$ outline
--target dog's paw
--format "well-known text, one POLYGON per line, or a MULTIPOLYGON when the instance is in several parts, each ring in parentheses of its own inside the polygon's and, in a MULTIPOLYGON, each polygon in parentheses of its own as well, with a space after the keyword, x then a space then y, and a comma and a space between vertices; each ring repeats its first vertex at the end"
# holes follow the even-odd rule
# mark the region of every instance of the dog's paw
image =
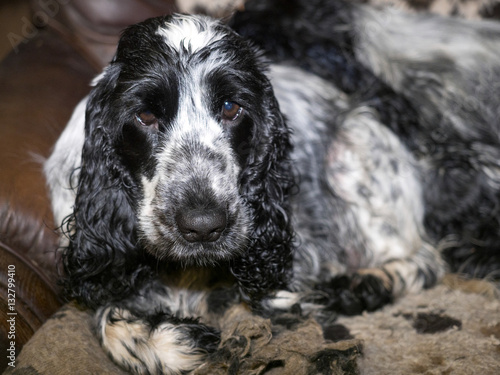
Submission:
POLYGON ((347 315, 356 315, 365 311, 374 311, 392 302, 393 298, 392 289, 392 280, 384 274, 382 277, 376 273, 364 272, 351 275, 343 275, 332 278, 330 281, 318 284, 314 287, 317 293, 317 302, 325 306, 323 310, 332 311, 347 315))
POLYGON ((216 350, 220 342, 220 335, 218 331, 200 323, 194 319, 179 319, 169 314, 159 313, 144 317, 136 317, 127 310, 115 307, 109 307, 98 313, 98 329, 101 342, 104 349, 116 363, 134 374, 177 374, 193 370, 204 362, 209 354, 216 350))
POLYGON ((197 320, 183 319, 179 326, 183 330, 185 335, 192 343, 193 348, 198 352, 209 354, 213 353, 217 350, 221 340, 220 337, 220 332, 214 328, 200 323, 197 320))

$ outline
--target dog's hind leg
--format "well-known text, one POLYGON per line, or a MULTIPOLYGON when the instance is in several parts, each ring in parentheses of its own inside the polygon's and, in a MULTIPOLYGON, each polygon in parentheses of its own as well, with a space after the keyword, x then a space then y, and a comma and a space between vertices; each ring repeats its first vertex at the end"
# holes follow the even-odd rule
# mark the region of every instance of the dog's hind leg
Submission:
POLYGON ((415 292, 433 285, 444 275, 444 264, 438 250, 428 239, 423 225, 424 209, 420 166, 401 140, 378 120, 375 112, 368 108, 359 107, 347 114, 327 155, 327 177, 333 196, 342 200, 347 211, 334 217, 340 228, 343 224, 352 226, 348 232, 357 234, 355 239, 344 236, 339 237, 339 245, 345 251, 347 258, 357 259, 358 263, 340 275, 331 272, 330 279, 321 276, 322 281, 315 288, 328 308, 348 314, 354 314, 366 310, 374 310, 409 292, 415 292))
POLYGON ((349 274, 334 276, 329 280, 315 285, 316 294, 314 300, 324 306, 326 311, 334 311, 348 315, 358 314, 365 310, 373 311, 391 302, 396 298, 408 293, 414 292, 431 287, 444 275, 444 267, 443 262, 436 250, 424 245, 420 250, 411 256, 405 258, 389 260, 380 266, 368 268, 363 268, 349 274))

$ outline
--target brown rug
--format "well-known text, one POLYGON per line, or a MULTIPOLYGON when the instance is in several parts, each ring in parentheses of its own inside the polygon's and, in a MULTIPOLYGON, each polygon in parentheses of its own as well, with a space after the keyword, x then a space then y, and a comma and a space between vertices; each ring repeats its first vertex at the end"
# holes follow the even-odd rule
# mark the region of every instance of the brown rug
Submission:
POLYGON ((449 274, 442 285, 417 295, 407 297, 381 311, 356 317, 341 317, 337 322, 345 325, 356 338, 363 341, 364 352, 359 361, 360 374, 411 374, 496 375, 500 374, 500 302, 497 289, 490 283, 475 280, 465 281, 449 274))
MULTIPOLYGON (((492 284, 480 281, 464 281, 449 275, 443 284, 420 294, 406 297, 380 311, 355 317, 341 317, 325 334, 314 320, 291 314, 282 316, 272 322, 252 314, 240 306, 231 309, 223 319, 222 342, 219 351, 193 373, 199 375, 236 374, 240 375, 363 374, 467 374, 500 375, 500 302, 498 292, 492 284), (343 339, 352 335, 355 339, 343 339)), ((5 374, 26 375, 91 374, 126 374, 107 358, 92 333, 90 315, 70 304, 64 307, 39 330, 18 356, 15 369, 8 369, 5 374)))
MULTIPOLYGON (((284 316, 273 324, 269 320, 253 315, 242 306, 237 306, 228 311, 223 320, 221 348, 192 374, 199 375, 238 374, 281 374, 285 375, 310 374, 357 374, 357 360, 361 346, 359 340, 345 340, 335 343, 324 339, 321 327, 312 319, 305 319, 294 315, 284 316)), ((16 369, 8 369, 4 374, 29 375, 105 374, 127 374, 109 360, 101 348, 91 329, 92 319, 88 312, 79 310, 75 305, 70 304, 65 306, 48 321, 42 327, 25 346, 16 361, 16 369)))

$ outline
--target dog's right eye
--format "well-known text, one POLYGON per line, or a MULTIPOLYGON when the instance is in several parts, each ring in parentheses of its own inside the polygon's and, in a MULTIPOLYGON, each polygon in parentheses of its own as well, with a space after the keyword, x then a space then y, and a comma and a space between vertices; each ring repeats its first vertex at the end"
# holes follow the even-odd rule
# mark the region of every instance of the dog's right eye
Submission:
POLYGON ((157 128, 158 126, 158 121, 156 117, 152 112, 148 111, 145 111, 135 115, 135 120, 139 125, 149 127, 153 127, 157 128))

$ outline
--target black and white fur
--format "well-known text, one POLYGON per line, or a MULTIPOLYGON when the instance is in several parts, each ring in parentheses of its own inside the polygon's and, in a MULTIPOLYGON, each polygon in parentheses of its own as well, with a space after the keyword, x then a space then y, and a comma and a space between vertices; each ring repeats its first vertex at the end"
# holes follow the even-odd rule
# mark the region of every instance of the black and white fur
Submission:
POLYGON ((236 15, 231 25, 246 39, 218 21, 202 16, 171 16, 152 19, 124 31, 115 58, 95 82, 91 95, 80 103, 45 166, 56 222, 65 222, 64 283, 68 296, 95 310, 97 333, 105 350, 120 365, 139 374, 179 374, 196 368, 219 345, 218 318, 229 305, 243 301, 260 313, 286 309, 297 303, 324 318, 329 310, 350 314, 377 308, 399 296, 433 286, 446 272, 440 249, 452 260, 473 259, 473 272, 480 273, 482 260, 489 259, 485 273, 498 270, 500 154, 498 131, 500 112, 500 27, 491 23, 475 23, 431 17, 423 18, 341 2, 313 1, 248 3, 246 12, 236 15))

